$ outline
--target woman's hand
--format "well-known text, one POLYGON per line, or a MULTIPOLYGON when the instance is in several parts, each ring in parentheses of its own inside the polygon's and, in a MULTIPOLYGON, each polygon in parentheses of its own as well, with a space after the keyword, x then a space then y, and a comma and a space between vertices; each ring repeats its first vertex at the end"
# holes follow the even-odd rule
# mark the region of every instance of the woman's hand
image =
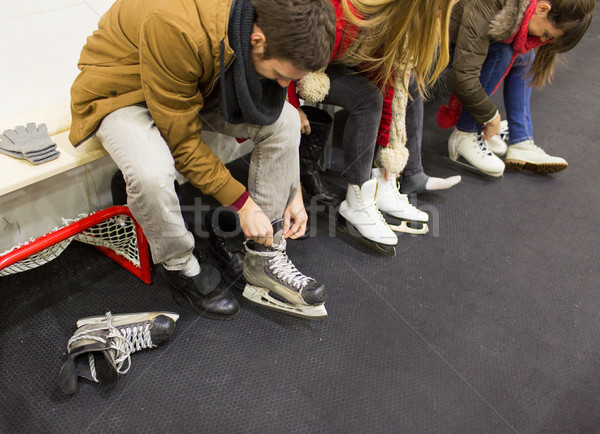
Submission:
POLYGON ((482 132, 483 139, 488 140, 495 135, 498 135, 500 132, 500 127, 501 117, 499 112, 491 121, 484 123, 484 128, 482 132))

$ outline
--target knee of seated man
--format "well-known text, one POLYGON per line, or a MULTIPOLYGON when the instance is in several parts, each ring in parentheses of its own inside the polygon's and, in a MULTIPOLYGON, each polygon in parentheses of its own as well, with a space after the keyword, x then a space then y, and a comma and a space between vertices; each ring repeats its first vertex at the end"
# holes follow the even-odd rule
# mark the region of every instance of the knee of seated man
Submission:
POLYGON ((161 173, 151 168, 144 168, 143 170, 139 170, 132 178, 131 182, 127 185, 128 192, 131 191, 136 193, 151 192, 157 193, 160 191, 165 191, 169 189, 175 190, 175 183, 174 185, 175 177, 171 174, 161 173))
POLYGON ((283 134, 292 136, 295 140, 290 141, 298 146, 300 138, 301 123, 299 114, 297 109, 290 104, 286 102, 283 107, 282 112, 280 116, 273 126, 274 128, 274 134, 283 134))

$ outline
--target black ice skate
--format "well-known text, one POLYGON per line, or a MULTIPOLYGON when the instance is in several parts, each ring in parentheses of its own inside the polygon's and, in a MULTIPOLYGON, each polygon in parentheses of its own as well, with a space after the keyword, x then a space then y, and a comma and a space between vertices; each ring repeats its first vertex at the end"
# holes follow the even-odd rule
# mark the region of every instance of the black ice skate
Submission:
POLYGON ((107 390, 111 389, 117 384, 119 375, 127 373, 131 365, 130 355, 135 352, 147 348, 152 348, 167 341, 175 329, 175 323, 180 315, 170 312, 149 312, 112 315, 109 311, 106 315, 83 318, 77 321, 78 329, 68 342, 68 359, 63 365, 59 374, 58 382, 63 392, 67 394, 74 394, 78 386, 78 376, 100 384, 107 390))
POLYGON ((274 223, 274 244, 270 248, 251 241, 246 241, 246 251, 244 259, 244 276, 247 282, 243 293, 244 297, 254 302, 285 313, 309 319, 318 319, 327 317, 327 312, 324 305, 326 294, 324 285, 298 271, 286 254, 286 241, 280 229, 281 221, 274 223))

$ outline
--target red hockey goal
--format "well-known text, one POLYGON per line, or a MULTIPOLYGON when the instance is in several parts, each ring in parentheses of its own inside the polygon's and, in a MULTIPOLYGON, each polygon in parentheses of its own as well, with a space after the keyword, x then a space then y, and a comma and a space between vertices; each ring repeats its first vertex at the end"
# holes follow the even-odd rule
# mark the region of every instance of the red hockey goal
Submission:
POLYGON ((132 216, 128 206, 115 206, 86 215, 81 215, 78 219, 70 220, 63 219, 64 226, 29 242, 16 246, 0 255, 0 277, 32 269, 42 265, 59 256, 70 243, 74 240, 93 245, 101 251, 147 284, 151 283, 151 271, 148 245, 142 229, 132 216))

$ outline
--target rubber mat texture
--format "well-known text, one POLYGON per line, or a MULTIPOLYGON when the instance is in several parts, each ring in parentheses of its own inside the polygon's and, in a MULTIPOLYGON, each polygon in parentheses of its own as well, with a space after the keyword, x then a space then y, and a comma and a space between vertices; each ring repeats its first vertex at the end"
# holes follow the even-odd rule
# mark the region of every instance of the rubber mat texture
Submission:
MULTIPOLYGON (((597 143, 600 132, 597 111, 600 89, 595 83, 600 36, 597 19, 580 45, 567 56, 571 70, 559 69, 552 86, 533 93, 532 104, 537 143, 550 153, 567 158, 569 169, 553 175, 507 172, 502 179, 490 179, 449 165, 446 146, 449 131, 436 128, 434 119, 441 97, 426 106, 423 158, 427 173, 436 176, 463 175, 462 183, 448 191, 420 195, 416 204, 431 215, 430 233, 423 236, 401 235, 396 258, 383 258, 361 246, 334 236, 333 214, 324 212, 311 218, 313 237, 288 243, 289 255, 300 270, 327 284, 327 320, 310 321, 281 314, 250 303, 235 290, 243 310, 231 322, 202 319, 185 304, 177 305, 162 274, 155 272, 153 285, 146 285, 89 246, 73 243, 59 258, 33 271, 0 278, 0 432, 9 432, 408 432, 600 432, 600 274, 597 254, 600 236, 596 228, 600 206, 597 143), (167 309, 181 314, 171 341, 159 347, 133 354, 131 369, 110 392, 83 379, 75 396, 64 396, 56 381, 78 318, 105 313, 137 312, 167 309)), ((325 177, 343 195, 343 179, 335 173, 341 166, 341 151, 334 149, 332 170, 325 177)), ((199 221, 199 211, 189 205, 185 215, 191 225, 199 221)), ((231 165, 243 179, 243 159, 231 165)))

